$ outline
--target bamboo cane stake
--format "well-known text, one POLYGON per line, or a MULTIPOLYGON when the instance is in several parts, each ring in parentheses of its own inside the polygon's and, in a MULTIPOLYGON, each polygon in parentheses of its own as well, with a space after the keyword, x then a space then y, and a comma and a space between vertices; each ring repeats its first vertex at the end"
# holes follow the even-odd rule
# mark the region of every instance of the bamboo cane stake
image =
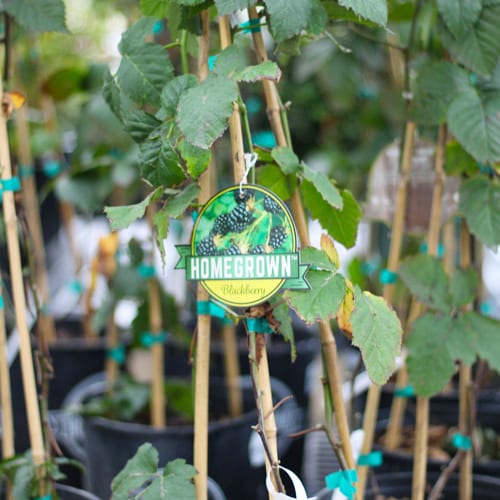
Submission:
MULTIPOLYGON (((208 408, 209 386, 210 339, 211 329, 211 317, 207 314, 197 314, 197 343, 195 365, 196 369, 195 380, 194 432, 194 465, 198 473, 195 477, 196 500, 207 500, 208 454, 208 425, 209 421, 208 408)), ((200 82, 208 76, 209 33, 209 11, 203 11, 201 15, 202 27, 202 33, 198 42, 198 74, 200 82)), ((212 183, 214 166, 212 162, 200 178, 200 191, 198 199, 200 204, 205 204, 210 198, 212 194, 212 183)), ((199 283, 197 289, 197 302, 205 302, 209 300, 209 295, 199 283)))
MULTIPOLYGON (((13 191, 4 191, 3 196, 3 213, 6 229, 8 255, 15 311, 16 323, 19 335, 21 368, 28 425, 33 462, 38 474, 43 478, 45 457, 46 458, 38 401, 30 338, 29 330, 27 322, 22 270, 18 237, 18 224, 13 191)), ((0 163, 2 180, 11 179, 12 175, 5 110, 3 106, 0 112, 0 163)), ((45 494, 45 481, 41 482, 40 493, 45 494)), ((3 96, 3 86, 0 78, 0 96, 3 96)))
MULTIPOLYGON (((13 415, 11 393, 10 373, 7 358, 7 339, 4 310, 2 305, 0 309, 0 388, 2 439, 2 458, 5 460, 15 456, 13 415)), ((7 500, 12 500, 11 484, 7 482, 7 490, 6 492, 7 500)), ((2 281, 0 276, 0 298, 2 295, 2 281)))
MULTIPOLYGON (((106 336, 106 342, 107 352, 111 352, 117 348, 119 344, 119 336, 117 326, 114 319, 114 308, 108 321, 106 336)), ((111 391, 117 380, 119 373, 119 363, 111 356, 106 356, 105 368, 107 387, 108 391, 111 391)))
MULTIPOLYGON (((461 434, 470 436, 473 431, 470 424, 470 405, 471 367, 461 362, 459 372, 459 418, 458 427, 461 434)), ((460 463, 459 496, 459 500, 470 500, 473 498, 472 483, 472 475, 473 455, 472 450, 465 450, 465 454, 460 463)), ((460 230, 460 267, 467 268, 471 266, 470 243, 470 234, 465 221, 463 219, 460 230)))
MULTIPOLYGON (((342 449, 346 464, 351 470, 355 467, 350 440, 348 421, 345 405, 342 393, 341 380, 335 339, 329 322, 320 322, 320 339, 326 362, 326 371, 332 400, 342 449)), ((281 114, 281 108, 275 84, 271 81, 265 80, 263 85, 267 111, 270 124, 279 146, 288 146, 288 141, 284 129, 281 114)), ((292 196, 291 206, 302 247, 310 246, 310 240, 306 217, 299 191, 295 190, 292 196)), ((261 33, 253 30, 252 37, 259 64, 267 60, 267 54, 261 33)), ((250 20, 258 19, 257 9, 251 6, 248 10, 250 20)))
POLYGON ((239 377, 241 372, 238 353, 238 348, 235 327, 233 324, 224 324, 222 327, 222 336, 224 348, 224 361, 225 375, 228 386, 229 409, 231 418, 239 416, 243 413, 243 401, 241 389, 239 382, 239 377))
MULTIPOLYGON (((23 205, 30 235, 33 241, 33 256, 35 264, 35 278, 36 288, 35 293, 39 294, 41 304, 42 304, 42 315, 38 320, 41 324, 43 333, 48 342, 55 340, 56 336, 55 327, 53 317, 49 311, 43 310, 49 303, 50 297, 46 264, 46 256, 41 223, 37 190, 36 189, 35 180, 33 175, 21 176, 23 205)), ((18 137, 18 156, 20 166, 33 167, 33 160, 30 148, 29 135, 29 129, 26 106, 23 106, 15 112, 15 119, 18 137)))
MULTIPOLYGON (((403 153, 401 160, 401 175, 396 196, 396 204, 391 236, 387 267, 390 272, 397 272, 401 251, 404 228, 407 194, 407 189, 412 167, 412 155, 416 125, 412 122, 407 122, 405 128, 403 153)), ((364 438, 360 453, 365 454, 371 453, 372 449, 381 391, 381 386, 373 384, 369 388, 363 423, 364 438)), ((358 472, 358 480, 356 498, 363 499, 367 481, 368 467, 359 465, 358 472)), ((388 305, 392 305, 395 285, 391 283, 383 286, 383 295, 388 305)))

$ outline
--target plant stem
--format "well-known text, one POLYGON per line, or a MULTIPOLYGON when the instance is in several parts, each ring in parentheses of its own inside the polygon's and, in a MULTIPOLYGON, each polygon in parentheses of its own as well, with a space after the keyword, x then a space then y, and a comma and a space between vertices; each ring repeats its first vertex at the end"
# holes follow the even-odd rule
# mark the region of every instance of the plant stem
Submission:
POLYGON ((188 74, 189 72, 189 66, 187 48, 187 40, 188 34, 187 30, 183 30, 182 32, 180 46, 181 62, 181 66, 183 74, 188 74))
POLYGON ((453 458, 442 471, 438 479, 432 489, 426 500, 437 500, 442 497, 442 492, 445 487, 447 482, 453 473, 461 462, 465 453, 465 450, 458 450, 453 458))

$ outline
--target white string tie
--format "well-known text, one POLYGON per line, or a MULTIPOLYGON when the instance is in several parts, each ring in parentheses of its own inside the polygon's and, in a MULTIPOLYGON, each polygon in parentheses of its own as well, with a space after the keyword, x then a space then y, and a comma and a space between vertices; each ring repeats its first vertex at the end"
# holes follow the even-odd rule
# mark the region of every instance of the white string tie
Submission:
POLYGON ((239 189, 240 187, 240 195, 243 196, 243 191, 242 186, 243 184, 247 184, 248 182, 247 178, 250 171, 255 165, 258 158, 258 157, 257 153, 253 152, 251 153, 244 153, 245 165, 246 165, 245 172, 240 182, 239 189))

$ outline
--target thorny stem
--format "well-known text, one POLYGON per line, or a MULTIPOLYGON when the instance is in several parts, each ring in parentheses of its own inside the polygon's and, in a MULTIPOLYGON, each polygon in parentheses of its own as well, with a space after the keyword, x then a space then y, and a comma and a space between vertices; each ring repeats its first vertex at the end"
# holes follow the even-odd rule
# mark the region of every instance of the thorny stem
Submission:
POLYGON ((331 40, 334 45, 339 48, 342 52, 347 53, 351 53, 352 51, 350 48, 346 47, 339 42, 327 29, 323 33, 327 38, 331 40))
POLYGON ((453 458, 443 470, 428 496, 428 500, 438 500, 441 496, 443 490, 452 473, 456 470, 465 454, 465 450, 459 449, 453 458))

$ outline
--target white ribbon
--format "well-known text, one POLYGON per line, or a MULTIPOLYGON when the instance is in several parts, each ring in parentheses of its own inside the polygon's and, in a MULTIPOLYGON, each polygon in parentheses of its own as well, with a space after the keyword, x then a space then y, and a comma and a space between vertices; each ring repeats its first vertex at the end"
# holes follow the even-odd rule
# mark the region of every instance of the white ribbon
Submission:
POLYGON ((317 500, 317 497, 308 497, 305 489, 300 479, 295 473, 288 469, 282 466, 279 466, 280 470, 286 472, 290 478, 294 487, 296 496, 294 497, 276 491, 271 478, 271 471, 267 474, 266 481, 266 486, 272 500, 317 500))
POLYGON ((254 153, 244 153, 245 164, 246 166, 245 172, 240 182, 240 192, 242 192, 242 185, 248 183, 247 178, 250 171, 254 166, 258 158, 258 157, 257 153, 253 152, 254 153))

